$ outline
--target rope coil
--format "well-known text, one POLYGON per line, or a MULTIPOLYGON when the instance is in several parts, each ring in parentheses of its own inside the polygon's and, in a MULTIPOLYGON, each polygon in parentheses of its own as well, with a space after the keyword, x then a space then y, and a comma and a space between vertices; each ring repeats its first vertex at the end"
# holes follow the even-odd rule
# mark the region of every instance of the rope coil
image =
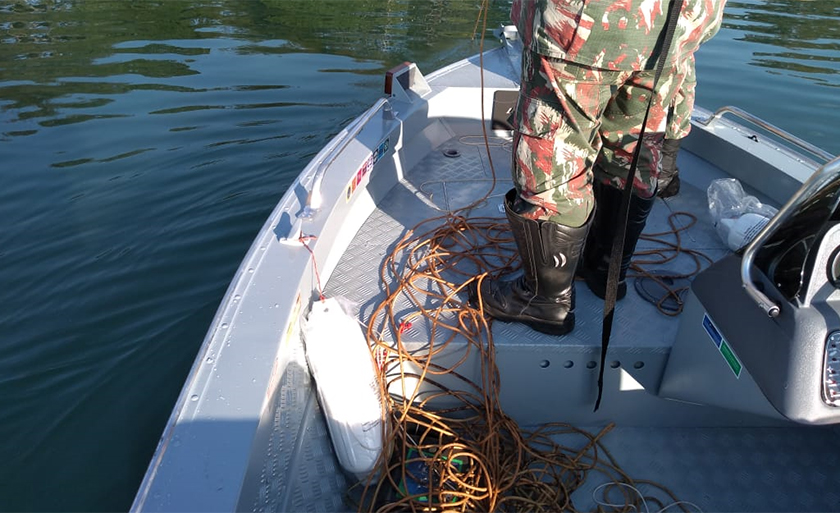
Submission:
POLYGON ((505 413, 500 402, 500 379, 490 323, 483 314, 481 302, 474 308, 462 299, 470 283, 516 271, 519 264, 507 223, 501 218, 470 218, 452 214, 421 221, 396 244, 379 270, 386 299, 373 310, 366 333, 373 352, 381 359, 380 386, 386 402, 383 411, 386 427, 385 446, 374 480, 358 485, 356 499, 359 511, 377 512, 412 511, 579 511, 571 495, 589 480, 604 481, 604 500, 594 499, 599 511, 647 513, 649 505, 687 508, 668 489, 651 482, 631 479, 618 465, 601 441, 613 428, 612 423, 593 434, 559 422, 525 429, 505 413), (423 332, 423 342, 412 342, 410 331, 423 332), (477 371, 468 362, 478 362, 477 371), (630 493, 645 488, 647 493, 630 493))

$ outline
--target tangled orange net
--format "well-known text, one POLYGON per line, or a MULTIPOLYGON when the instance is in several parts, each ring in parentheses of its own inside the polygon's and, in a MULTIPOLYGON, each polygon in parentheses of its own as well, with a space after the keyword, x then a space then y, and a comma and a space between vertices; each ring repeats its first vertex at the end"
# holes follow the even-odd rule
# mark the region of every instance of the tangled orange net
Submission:
POLYGON ((525 429, 505 413, 499 401, 500 381, 491 331, 480 304, 474 308, 464 300, 469 283, 515 271, 518 265, 506 221, 492 218, 468 218, 453 214, 423 221, 398 242, 380 270, 386 298, 373 312, 366 332, 381 369, 381 392, 386 401, 386 444, 375 477, 362 486, 359 511, 578 511, 571 495, 593 474, 601 474, 595 479, 606 484, 613 500, 598 507, 603 511, 642 511, 642 505, 664 504, 656 495, 676 504, 677 500, 668 489, 650 482, 630 479, 602 444, 602 439, 614 427, 610 425, 593 434, 559 422, 525 429), (428 332, 428 341, 414 342, 404 335, 415 330, 418 323, 428 332), (637 491, 640 484, 662 493, 643 496, 637 491), (478 362, 477 371, 471 362, 478 362))

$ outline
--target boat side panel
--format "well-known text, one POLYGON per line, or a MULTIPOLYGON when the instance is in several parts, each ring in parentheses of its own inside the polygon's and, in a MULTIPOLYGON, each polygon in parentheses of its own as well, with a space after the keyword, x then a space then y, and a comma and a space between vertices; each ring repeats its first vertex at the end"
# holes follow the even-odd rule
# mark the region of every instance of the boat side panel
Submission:
POLYGON ((320 276, 313 272, 312 257, 304 245, 283 243, 301 210, 320 154, 285 195, 252 247, 220 309, 217 318, 180 398, 183 406, 172 419, 132 509, 147 511, 230 511, 249 502, 240 498, 241 489, 256 489, 249 477, 262 465, 277 411, 276 390, 289 369, 288 341, 297 336, 296 323, 306 312, 321 283, 325 283, 341 254, 375 204, 368 189, 372 177, 381 188, 396 182, 398 162, 391 141, 400 141, 402 127, 399 119, 386 119, 384 113, 369 124, 330 167, 322 190, 325 208, 301 227, 316 260, 320 276))
POLYGON ((744 127, 727 120, 720 120, 713 125, 708 127, 695 123, 690 134, 683 143, 684 148, 705 159, 729 176, 737 179, 758 192, 777 206, 784 204, 802 184, 815 170, 811 164, 782 149, 744 127))
POLYGON ((332 447, 328 430, 318 402, 315 385, 310 375, 304 355, 304 347, 298 335, 289 340, 287 350, 289 359, 271 399, 270 413, 265 415, 254 444, 247 476, 244 481, 236 511, 344 511, 343 499, 349 482, 340 468, 332 447))
MULTIPOLYGON (((740 259, 734 255, 717 263, 697 277, 692 287, 703 309, 738 359, 738 365, 749 371, 745 378, 756 381, 763 394, 761 398, 741 397, 743 401, 768 401, 786 417, 798 422, 812 424, 824 424, 837 423, 838 408, 825 404, 822 398, 822 384, 825 347, 828 334, 840 328, 840 323, 834 305, 824 304, 814 308, 784 301, 765 276, 757 276, 764 289, 783 306, 779 318, 771 318, 758 308, 740 285, 740 259)), ((715 392, 714 388, 696 382, 695 400, 737 408, 737 398, 731 391, 725 395, 715 392)), ((753 408, 752 404, 744 404, 743 409, 753 408)))
POLYGON ((480 87, 483 82, 485 88, 489 89, 502 88, 518 88, 520 69, 518 54, 516 50, 511 51, 508 47, 499 47, 485 52, 482 59, 477 55, 463 60, 429 74, 426 77, 430 86, 445 87, 480 87))

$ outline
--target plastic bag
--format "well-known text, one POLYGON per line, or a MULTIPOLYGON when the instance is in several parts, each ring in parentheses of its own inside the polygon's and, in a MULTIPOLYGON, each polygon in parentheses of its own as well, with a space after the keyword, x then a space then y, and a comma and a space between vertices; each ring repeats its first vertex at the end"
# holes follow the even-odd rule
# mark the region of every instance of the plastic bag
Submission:
POLYGON ((761 230, 777 212, 777 208, 761 203, 755 196, 747 195, 739 181, 733 178, 713 180, 707 191, 709 210, 714 224, 719 235, 731 250, 737 251, 747 245, 761 230))

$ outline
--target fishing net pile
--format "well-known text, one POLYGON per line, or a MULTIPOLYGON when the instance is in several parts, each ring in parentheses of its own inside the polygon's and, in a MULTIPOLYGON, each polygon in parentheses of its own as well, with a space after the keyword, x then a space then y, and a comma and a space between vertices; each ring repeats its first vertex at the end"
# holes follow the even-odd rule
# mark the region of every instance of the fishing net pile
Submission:
POLYGON ((386 428, 384 452, 374 476, 356 490, 359 511, 579 511, 572 494, 589 480, 599 483, 596 493, 584 498, 589 508, 594 503, 599 511, 635 512, 658 511, 677 506, 689 511, 665 487, 629 477, 601 443, 613 425, 592 433, 559 422, 526 429, 505 413, 498 399, 501 385, 491 329, 480 308, 468 305, 466 289, 472 282, 514 272, 519 264, 506 221, 498 218, 469 218, 450 214, 425 221, 411 230, 396 245, 381 267, 381 280, 387 297, 372 313, 366 334, 379 367, 386 428), (420 325, 424 332, 422 344, 408 335, 420 325))

